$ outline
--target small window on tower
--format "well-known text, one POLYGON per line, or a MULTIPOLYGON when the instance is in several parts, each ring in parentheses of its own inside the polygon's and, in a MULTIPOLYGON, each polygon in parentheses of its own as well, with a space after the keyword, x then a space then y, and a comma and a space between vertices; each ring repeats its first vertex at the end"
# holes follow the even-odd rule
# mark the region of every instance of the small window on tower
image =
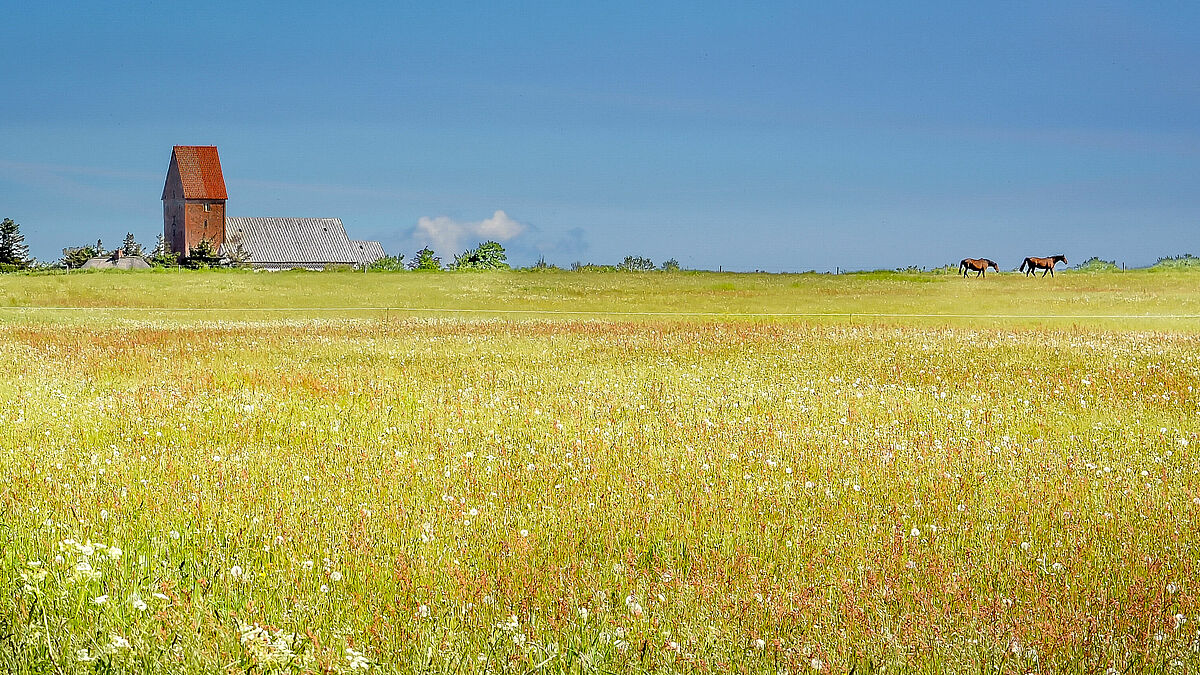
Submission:
POLYGON ((209 212, 210 210, 210 206, 212 206, 208 203, 205 203, 204 206, 204 210, 205 212, 209 212))

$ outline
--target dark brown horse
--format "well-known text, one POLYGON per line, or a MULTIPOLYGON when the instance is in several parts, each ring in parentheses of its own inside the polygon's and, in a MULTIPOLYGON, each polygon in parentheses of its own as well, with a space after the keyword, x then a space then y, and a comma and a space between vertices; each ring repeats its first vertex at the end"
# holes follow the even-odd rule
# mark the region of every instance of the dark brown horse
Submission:
POLYGON ((1056 255, 1044 258, 1038 257, 1025 257, 1018 271, 1025 271, 1026 276, 1035 273, 1036 269, 1043 269, 1043 278, 1048 271, 1052 277, 1054 266, 1057 262, 1062 262, 1065 266, 1067 262, 1065 255, 1056 255))
POLYGON ((986 268, 991 267, 999 272, 998 264, 989 259, 975 259, 967 258, 960 262, 959 270, 965 278, 969 271, 977 271, 976 277, 986 276, 986 268))

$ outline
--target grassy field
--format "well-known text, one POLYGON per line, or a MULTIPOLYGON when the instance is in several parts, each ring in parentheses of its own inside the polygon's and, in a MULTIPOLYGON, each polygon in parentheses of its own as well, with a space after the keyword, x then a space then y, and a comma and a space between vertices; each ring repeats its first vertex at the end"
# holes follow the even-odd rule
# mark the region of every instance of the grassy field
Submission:
POLYGON ((9 672, 933 672, 1191 672, 1200 665, 1200 318, 1199 272, 1061 273, 1054 281, 1003 275, 983 281, 925 274, 793 275, 509 273, 452 275, 156 273, 0 276, 0 669, 9 672), (584 314, 508 314, 540 309, 584 314))
POLYGON ((698 272, 625 274, 596 272, 406 273, 255 273, 244 271, 179 272, 105 272, 41 275, 0 275, 0 320, 48 320, 104 316, 106 320, 164 318, 174 323, 193 321, 182 310, 202 309, 198 320, 321 317, 365 318, 463 316, 525 318, 564 317, 669 320, 712 319, 716 315, 810 315, 774 318, 838 319, 852 313, 866 320, 888 318, 874 315, 934 314, 933 325, 945 325, 956 314, 970 315, 956 324, 1008 326, 1013 323, 1067 326, 1074 316, 1090 325, 1106 321, 1113 325, 1170 329, 1183 325, 1178 318, 1165 323, 1143 318, 1113 324, 1105 316, 1200 315, 1200 268, 1106 273, 1059 272, 1055 278, 1029 278, 1015 272, 968 279, 952 274, 876 272, 844 275, 808 274, 781 275, 698 272), (91 308, 89 313, 52 311, 56 307, 91 308))

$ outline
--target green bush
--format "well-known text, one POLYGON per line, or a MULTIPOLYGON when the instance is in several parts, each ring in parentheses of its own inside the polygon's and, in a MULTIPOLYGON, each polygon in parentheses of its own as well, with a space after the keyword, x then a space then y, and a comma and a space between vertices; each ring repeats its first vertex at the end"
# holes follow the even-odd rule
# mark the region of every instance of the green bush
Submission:
POLYGON ((625 257, 623 261, 615 267, 621 271, 629 271, 640 272, 653 271, 656 269, 654 264, 651 259, 645 257, 629 255, 625 257))
POLYGON ((506 253, 502 245, 494 241, 487 241, 473 250, 469 250, 456 257, 454 262, 448 268, 454 270, 482 270, 509 269, 506 259, 506 253))
POLYGON ((590 263, 585 263, 577 261, 572 263, 571 268, 572 271, 590 272, 614 272, 618 271, 618 267, 611 265, 602 265, 590 263))
POLYGON ((103 246, 84 245, 86 246, 64 248, 62 257, 59 261, 60 265, 70 270, 78 269, 91 258, 104 256, 103 246))
POLYGON ((522 271, 557 271, 561 269, 553 264, 547 262, 542 255, 534 265, 520 269, 522 271))
POLYGON ((1110 261, 1102 260, 1095 256, 1073 267, 1072 269, 1081 271, 1094 272, 1105 272, 1120 271, 1120 266, 1114 261, 1110 261))
POLYGON ((1160 257, 1151 269, 1163 269, 1188 268, 1200 266, 1200 258, 1188 253, 1179 256, 1165 257, 1160 257))
POLYGON ((220 258, 215 247, 211 241, 202 239, 196 246, 192 247, 187 256, 182 262, 183 266, 190 269, 206 269, 220 265, 220 258))
POLYGON ((442 267, 440 259, 431 248, 427 246, 415 254, 413 259, 408 263, 408 267, 412 270, 417 271, 441 271, 442 267))
POLYGON ((385 256, 369 264, 367 268, 369 271, 392 272, 405 271, 406 269, 403 261, 404 255, 389 256, 385 256))

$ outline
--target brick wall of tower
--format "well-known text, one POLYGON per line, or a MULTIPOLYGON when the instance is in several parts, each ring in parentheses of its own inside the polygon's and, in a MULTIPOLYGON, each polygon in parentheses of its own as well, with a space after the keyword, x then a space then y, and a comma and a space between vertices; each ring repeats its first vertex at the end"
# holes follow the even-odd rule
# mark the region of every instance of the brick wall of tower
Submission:
POLYGON ((198 200, 164 199, 164 236, 174 252, 184 255, 203 240, 209 240, 215 249, 219 249, 225 238, 225 202, 220 200, 198 200))
POLYGON ((197 245, 203 240, 207 240, 212 244, 214 249, 219 249, 224 240, 225 232, 225 202, 220 200, 187 200, 184 206, 185 216, 185 250, 189 250, 197 245))

